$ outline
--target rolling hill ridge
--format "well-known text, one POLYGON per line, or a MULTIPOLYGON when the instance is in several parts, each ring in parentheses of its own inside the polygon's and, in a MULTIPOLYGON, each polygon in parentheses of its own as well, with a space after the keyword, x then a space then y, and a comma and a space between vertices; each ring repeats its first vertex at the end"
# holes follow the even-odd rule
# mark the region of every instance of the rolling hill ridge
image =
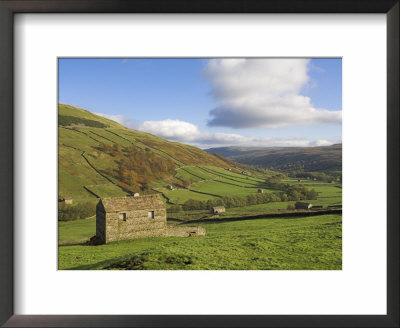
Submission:
POLYGON ((90 198, 108 196, 121 196, 141 191, 145 192, 161 186, 171 185, 184 187, 186 182, 176 175, 176 169, 200 165, 227 168, 233 164, 221 156, 215 156, 195 147, 175 142, 171 142, 159 137, 127 128, 116 122, 94 114, 86 110, 59 103, 58 110, 59 180, 59 198, 90 198))
POLYGON ((340 172, 342 169, 342 144, 336 144, 331 146, 307 147, 223 147, 206 149, 210 153, 216 153, 234 161, 245 164, 259 167, 277 170, 285 172, 296 171, 303 171, 324 172, 328 173, 335 172, 340 172))

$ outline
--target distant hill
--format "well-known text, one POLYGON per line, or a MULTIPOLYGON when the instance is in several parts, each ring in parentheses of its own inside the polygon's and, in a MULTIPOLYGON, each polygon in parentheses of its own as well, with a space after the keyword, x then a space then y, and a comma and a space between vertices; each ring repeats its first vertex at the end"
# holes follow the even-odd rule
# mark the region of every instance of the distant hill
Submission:
POLYGON ((120 196, 135 192, 149 191, 154 187, 165 186, 169 184, 178 185, 184 182, 175 176, 177 168, 188 166, 205 165, 223 168, 231 167, 231 162, 220 156, 215 156, 195 147, 175 142, 171 142, 159 137, 127 128, 113 121, 94 114, 86 110, 63 104, 59 104, 58 121, 59 187, 59 198, 87 198, 101 196, 120 196))
POLYGON ((311 147, 224 147, 207 149, 206 151, 210 153, 216 153, 237 162, 254 166, 278 170, 285 172, 294 171, 334 172, 342 170, 342 144, 336 144, 331 146, 311 147))

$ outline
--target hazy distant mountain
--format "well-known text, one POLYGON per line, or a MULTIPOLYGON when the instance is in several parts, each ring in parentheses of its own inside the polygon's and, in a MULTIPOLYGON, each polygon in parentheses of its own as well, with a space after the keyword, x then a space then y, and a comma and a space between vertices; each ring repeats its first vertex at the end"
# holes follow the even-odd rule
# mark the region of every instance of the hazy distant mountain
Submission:
POLYGON ((309 147, 223 147, 206 149, 210 153, 216 153, 235 161, 241 163, 265 168, 276 169, 283 171, 289 171, 298 170, 322 172, 328 172, 341 171, 342 167, 342 144, 336 144, 331 146, 309 147))

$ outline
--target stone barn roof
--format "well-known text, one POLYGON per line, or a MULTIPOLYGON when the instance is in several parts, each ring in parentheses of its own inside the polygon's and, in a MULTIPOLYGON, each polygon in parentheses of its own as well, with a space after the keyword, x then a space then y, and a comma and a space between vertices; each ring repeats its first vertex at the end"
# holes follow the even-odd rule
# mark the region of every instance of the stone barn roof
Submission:
POLYGON ((223 206, 217 206, 213 207, 213 210, 225 210, 225 207, 223 206))
POLYGON ((116 212, 137 210, 141 210, 151 208, 156 208, 165 207, 165 204, 157 194, 152 195, 146 195, 134 197, 133 196, 119 197, 112 197, 102 198, 101 202, 104 208, 105 212, 116 212))

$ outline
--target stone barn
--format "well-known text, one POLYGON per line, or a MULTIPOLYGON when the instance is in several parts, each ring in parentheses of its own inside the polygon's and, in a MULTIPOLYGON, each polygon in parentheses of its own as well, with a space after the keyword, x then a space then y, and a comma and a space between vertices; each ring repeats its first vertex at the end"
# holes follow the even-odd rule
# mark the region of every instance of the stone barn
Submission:
POLYGON ((215 206, 217 207, 213 207, 213 213, 216 214, 222 213, 225 212, 225 207, 223 206, 215 206))
POLYGON ((263 193, 263 189, 258 189, 258 193, 263 193))
POLYGON ((163 235, 166 228, 166 208, 164 203, 158 195, 143 195, 145 196, 128 197, 120 197, 104 198, 99 201, 96 208, 96 236, 99 243, 106 243, 114 241, 144 237, 153 237, 163 235))
POLYGON ((205 229, 201 227, 167 227, 166 208, 164 203, 158 194, 152 195, 117 197, 104 198, 99 201, 96 208, 96 230, 95 243, 99 244, 103 244, 115 241, 148 237, 168 237, 172 236, 179 237, 186 237, 207 235, 205 229))
POLYGON ((312 204, 311 203, 301 202, 296 202, 295 204, 295 208, 298 209, 310 209, 312 208, 312 204))

